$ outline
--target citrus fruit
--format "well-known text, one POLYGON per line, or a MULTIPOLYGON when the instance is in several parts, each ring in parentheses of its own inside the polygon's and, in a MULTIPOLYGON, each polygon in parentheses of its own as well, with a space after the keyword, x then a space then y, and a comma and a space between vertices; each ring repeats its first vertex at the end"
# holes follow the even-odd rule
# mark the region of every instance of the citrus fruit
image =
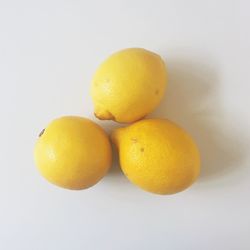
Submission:
POLYGON ((129 48, 116 52, 104 61, 97 70, 93 78, 91 88, 91 94, 93 101, 95 114, 99 119, 108 120, 113 120, 126 123, 133 122, 142 118, 154 110, 161 100, 164 94, 167 82, 167 73, 165 64, 161 57, 155 53, 141 48, 129 48))
POLYGON ((195 181, 199 174, 200 168, 200 158, 198 149, 191 137, 181 128, 172 122, 165 119, 145 119, 124 128, 119 128, 113 132, 112 139, 118 148, 121 168, 124 173, 131 182, 145 190, 153 193, 162 194, 171 194, 179 192, 187 188, 195 181))
POLYGON ((111 164, 112 153, 111 152, 111 146, 107 136, 101 127, 88 119, 74 116, 66 116, 52 121, 41 133, 35 146, 35 150, 34 152, 36 165, 43 176, 50 182, 62 187, 70 189, 85 189, 97 183, 107 172, 111 164))

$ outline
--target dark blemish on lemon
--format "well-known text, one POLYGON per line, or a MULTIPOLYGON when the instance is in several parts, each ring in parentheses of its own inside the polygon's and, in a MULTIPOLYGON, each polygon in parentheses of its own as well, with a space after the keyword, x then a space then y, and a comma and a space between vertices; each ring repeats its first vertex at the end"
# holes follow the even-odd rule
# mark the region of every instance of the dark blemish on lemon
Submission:
POLYGON ((41 137, 45 131, 45 129, 44 129, 39 133, 39 137, 41 137))
POLYGON ((143 147, 139 149, 141 150, 139 151, 144 152, 144 148, 143 147))
POLYGON ((159 94, 159 90, 158 89, 155 91, 155 95, 158 95, 159 94))

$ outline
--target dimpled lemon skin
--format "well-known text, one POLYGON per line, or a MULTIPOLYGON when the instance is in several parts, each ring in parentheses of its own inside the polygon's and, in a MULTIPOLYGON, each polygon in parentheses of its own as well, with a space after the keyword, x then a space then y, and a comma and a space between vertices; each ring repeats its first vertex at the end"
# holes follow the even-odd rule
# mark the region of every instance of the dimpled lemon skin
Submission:
POLYGON ((187 188, 195 181, 199 174, 200 170, 200 159, 198 149, 190 136, 182 129, 170 121, 163 119, 147 119, 135 123, 126 128, 120 128, 114 131, 112 135, 112 139, 117 146, 119 151, 120 164, 124 173, 131 182, 147 191, 158 194, 173 194, 181 191, 187 188))
POLYGON ((167 73, 165 64, 159 55, 141 48, 129 48, 116 52, 103 62, 97 70, 93 78, 91 88, 91 94, 93 101, 95 114, 99 119, 108 120, 113 120, 126 123, 133 122, 142 118, 154 110, 161 100, 164 94, 167 82, 167 73))
POLYGON ((35 158, 35 162, 41 174, 50 182, 64 188, 76 190, 87 188, 97 183, 107 172, 111 164, 111 146, 107 136, 100 126, 89 120, 84 118, 73 116, 69 116, 53 120, 40 136, 35 146, 34 154, 35 158))

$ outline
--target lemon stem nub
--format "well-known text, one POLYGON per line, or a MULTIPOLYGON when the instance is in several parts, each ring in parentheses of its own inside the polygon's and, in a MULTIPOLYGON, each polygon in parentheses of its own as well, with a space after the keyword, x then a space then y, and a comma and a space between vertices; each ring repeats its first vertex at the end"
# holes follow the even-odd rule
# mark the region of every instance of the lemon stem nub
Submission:
POLYGON ((41 137, 45 131, 45 129, 44 129, 39 133, 39 137, 41 137))

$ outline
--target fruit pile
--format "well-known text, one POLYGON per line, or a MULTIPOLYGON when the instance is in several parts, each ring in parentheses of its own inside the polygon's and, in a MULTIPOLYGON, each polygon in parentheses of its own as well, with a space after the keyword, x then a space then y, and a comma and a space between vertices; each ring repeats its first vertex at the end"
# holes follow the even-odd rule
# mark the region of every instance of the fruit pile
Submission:
MULTIPOLYGON (((165 64, 159 55, 144 49, 136 48, 130 48, 115 53, 102 63, 94 75, 91 87, 91 95, 93 100, 96 117, 103 120, 112 120, 122 123, 133 123, 126 127, 116 129, 111 136, 111 140, 117 147, 122 171, 131 182, 147 191, 158 194, 171 194, 179 192, 190 186, 198 177, 200 169, 200 158, 198 149, 190 136, 181 128, 169 120, 163 119, 142 119, 155 109, 160 102, 164 94, 167 82, 167 72, 165 64)), ((101 127, 89 119, 73 116, 68 116, 53 120, 40 134, 35 147, 35 162, 40 172, 48 181, 62 187, 75 190, 87 188, 97 183, 108 171, 112 162, 112 149, 108 136, 101 127)))

